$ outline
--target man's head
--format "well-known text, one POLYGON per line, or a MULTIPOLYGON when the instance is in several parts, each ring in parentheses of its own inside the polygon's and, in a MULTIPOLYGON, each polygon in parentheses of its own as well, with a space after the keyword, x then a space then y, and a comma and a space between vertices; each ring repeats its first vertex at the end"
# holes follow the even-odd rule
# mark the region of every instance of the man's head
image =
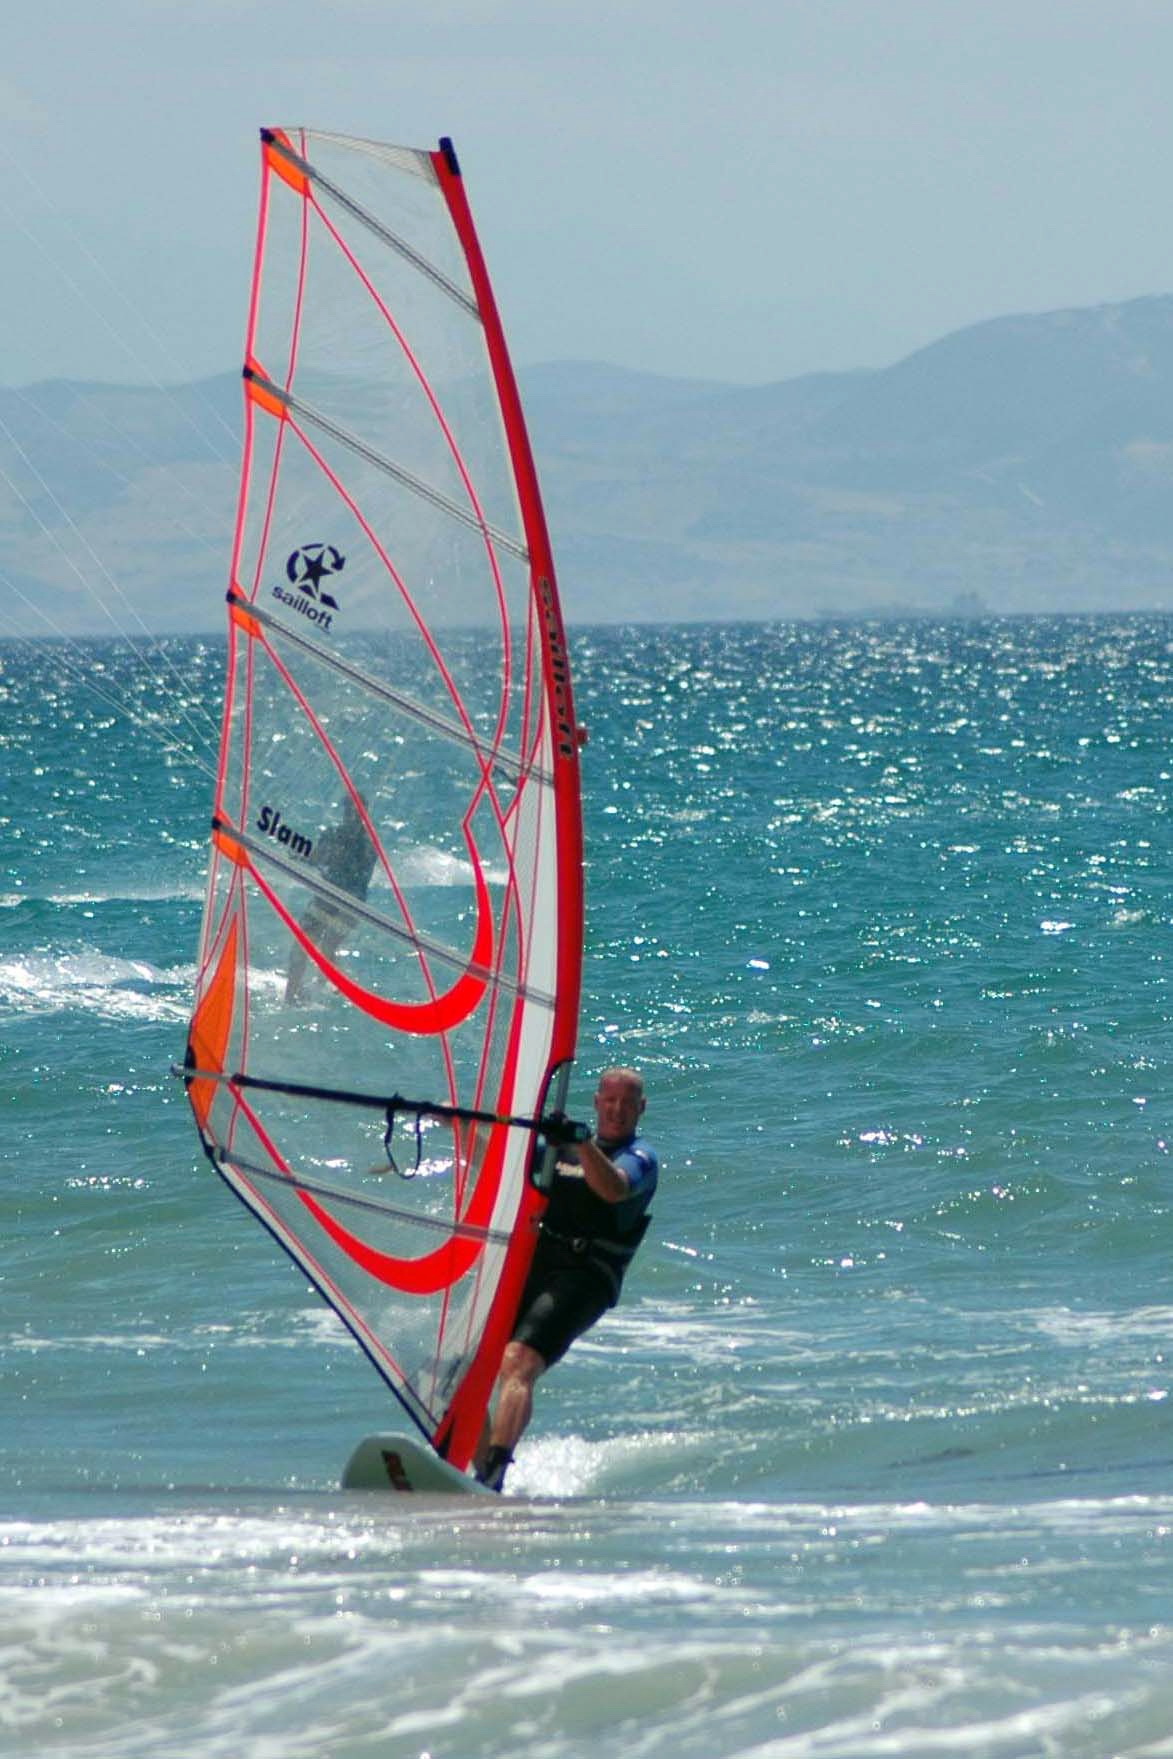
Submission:
POLYGON ((624 1067, 613 1067, 602 1071, 594 1098, 599 1140, 608 1143, 622 1143, 634 1134, 646 1104, 642 1078, 635 1070, 624 1067))

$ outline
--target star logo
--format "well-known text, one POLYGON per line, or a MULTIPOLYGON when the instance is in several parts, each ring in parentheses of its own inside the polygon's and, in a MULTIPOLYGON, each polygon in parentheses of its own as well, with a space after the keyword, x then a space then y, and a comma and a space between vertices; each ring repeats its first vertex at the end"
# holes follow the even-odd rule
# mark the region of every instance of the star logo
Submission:
POLYGON ((287 577, 300 591, 317 602, 332 609, 338 609, 337 602, 322 586, 323 578, 339 573, 345 565, 345 558, 334 545, 312 543, 295 550, 289 556, 286 567, 287 577))

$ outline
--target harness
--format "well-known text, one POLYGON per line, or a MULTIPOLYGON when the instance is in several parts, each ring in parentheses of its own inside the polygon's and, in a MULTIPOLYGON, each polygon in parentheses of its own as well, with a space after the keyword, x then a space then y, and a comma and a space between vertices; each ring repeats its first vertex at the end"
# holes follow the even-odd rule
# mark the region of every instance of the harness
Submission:
POLYGON ((645 1213, 628 1233, 619 1239, 595 1235, 572 1235, 563 1233, 549 1226, 543 1217, 539 1224, 539 1233, 582 1261, 583 1266, 596 1270, 612 1288, 614 1300, 618 1299, 624 1275, 650 1225, 651 1216, 645 1213))

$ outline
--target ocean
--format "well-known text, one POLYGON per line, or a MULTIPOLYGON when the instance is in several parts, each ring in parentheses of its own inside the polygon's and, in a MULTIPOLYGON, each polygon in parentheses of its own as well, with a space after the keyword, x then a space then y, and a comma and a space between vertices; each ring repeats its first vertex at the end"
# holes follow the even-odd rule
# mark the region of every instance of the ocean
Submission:
POLYGON ((396 1423, 390 1395, 332 1316, 206 1165, 172 1063, 181 1057, 199 928, 222 642, 171 638, 141 657, 121 642, 0 644, 0 1075, 3 1247, 0 1263, 0 1753, 91 1759, 735 1759, 875 1759, 887 1755, 1156 1759, 1173 1754, 1173 1294, 1170 1283, 1169 823, 1173 616, 1119 617, 571 629, 584 753, 589 918, 576 1109, 607 1062, 637 1063, 648 1079, 647 1131, 664 1158, 655 1221, 621 1303, 545 1381, 505 1497, 446 1504, 341 1493, 338 1472, 360 1435, 396 1423))

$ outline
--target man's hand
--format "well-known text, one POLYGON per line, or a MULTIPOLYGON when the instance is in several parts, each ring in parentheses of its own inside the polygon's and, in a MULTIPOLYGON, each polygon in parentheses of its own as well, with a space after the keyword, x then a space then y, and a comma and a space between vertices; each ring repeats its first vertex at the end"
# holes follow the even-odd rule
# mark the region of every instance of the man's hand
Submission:
POLYGON ((570 1119, 560 1112, 556 1112, 541 1118, 541 1130, 550 1146, 561 1147, 584 1143, 590 1139, 591 1131, 588 1125, 570 1119))

